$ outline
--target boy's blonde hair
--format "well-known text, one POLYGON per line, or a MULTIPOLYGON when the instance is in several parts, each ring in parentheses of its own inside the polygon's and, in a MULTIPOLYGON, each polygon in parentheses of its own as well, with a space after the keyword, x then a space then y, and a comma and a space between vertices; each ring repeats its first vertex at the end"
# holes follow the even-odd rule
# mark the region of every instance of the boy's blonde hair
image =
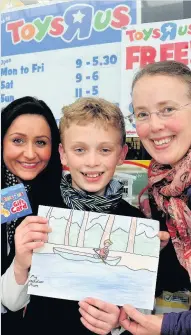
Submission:
POLYGON ((120 131, 121 135, 121 143, 123 147, 126 141, 126 136, 125 123, 123 115, 119 107, 112 103, 101 98, 88 98, 82 97, 84 98, 80 98, 73 103, 69 105, 62 108, 63 115, 60 121, 59 128, 60 130, 61 140, 63 143, 64 132, 66 128, 69 128, 72 123, 80 125, 87 125, 85 124, 90 123, 99 121, 101 125, 107 129, 108 125, 114 127, 120 131))

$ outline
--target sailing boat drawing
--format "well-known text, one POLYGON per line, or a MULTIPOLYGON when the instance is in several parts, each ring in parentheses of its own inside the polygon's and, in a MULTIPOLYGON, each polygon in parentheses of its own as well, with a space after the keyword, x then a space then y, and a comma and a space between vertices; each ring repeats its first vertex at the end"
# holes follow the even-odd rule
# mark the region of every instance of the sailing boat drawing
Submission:
POLYGON ((73 300, 79 300, 88 296, 92 296, 118 305, 122 305, 128 302, 139 308, 148 308, 152 309, 153 305, 157 271, 160 245, 160 242, 157 236, 159 229, 159 222, 142 218, 126 217, 102 213, 86 212, 68 209, 40 206, 38 215, 46 217, 52 230, 48 238, 48 242, 41 248, 34 251, 30 274, 31 278, 37 277, 41 283, 35 287, 29 279, 29 294, 43 295, 51 297, 73 300))
POLYGON ((88 261, 94 263, 100 263, 104 262, 106 264, 115 266, 116 265, 120 262, 121 258, 122 257, 110 257, 108 256, 106 260, 102 259, 98 254, 93 255, 89 253, 78 252, 72 251, 68 249, 60 248, 53 248, 54 253, 59 255, 64 258, 69 260, 80 261, 88 261))

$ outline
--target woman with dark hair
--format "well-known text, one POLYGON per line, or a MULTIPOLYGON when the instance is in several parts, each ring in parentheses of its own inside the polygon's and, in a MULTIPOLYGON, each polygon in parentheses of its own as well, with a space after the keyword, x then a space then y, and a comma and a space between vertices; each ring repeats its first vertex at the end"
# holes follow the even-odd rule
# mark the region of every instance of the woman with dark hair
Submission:
MULTIPOLYGON (((2 110, 1 117, 1 141, 2 145, 1 154, 2 163, 1 174, 1 187, 6 188, 20 183, 24 184, 32 209, 32 215, 37 215, 38 205, 49 205, 61 207, 62 203, 60 192, 60 183, 62 171, 58 149, 60 141, 59 131, 54 117, 50 109, 42 100, 38 100, 30 96, 26 96, 12 102, 2 110)), ((22 254, 19 260, 14 259, 15 255, 15 245, 14 241, 15 229, 21 225, 27 225, 28 231, 31 224, 37 224, 41 228, 40 232, 46 238, 48 230, 45 219, 34 216, 29 216, 26 218, 23 217, 1 225, 1 252, 2 278, 1 282, 2 294, 2 305, 6 305, 6 298, 14 299, 14 294, 17 294, 17 290, 14 290, 14 281, 17 279, 16 285, 20 283, 17 277, 17 271, 20 266, 19 261, 22 260, 22 254)), ((8 334, 20 324, 19 322, 22 318, 23 310, 13 313, 3 306, 2 329, 8 334)), ((37 247, 39 242, 35 242, 31 246, 30 254, 32 255, 32 250, 37 247)), ((37 236, 31 235, 31 241, 38 240, 37 236)), ((17 296, 18 305, 19 300, 17 296)))
MULTIPOLYGON (((162 250, 160 255, 156 291, 156 296, 160 296, 163 291, 173 292, 184 291, 191 292, 191 286, 191 166, 191 69, 184 64, 174 61, 165 61, 147 65, 137 73, 132 86, 132 95, 136 130, 144 147, 152 158, 148 171, 148 185, 147 189, 149 197, 148 201, 139 201, 142 209, 146 215, 151 213, 152 218, 160 221, 160 230, 169 231, 170 239, 166 247, 162 250), (151 210, 147 211, 149 205, 151 210)), ((130 306, 124 306, 121 318, 121 325, 133 334, 140 335, 191 334, 191 310, 180 313, 170 313, 163 316, 145 316, 130 306), (130 320, 126 319, 128 314, 130 320)))

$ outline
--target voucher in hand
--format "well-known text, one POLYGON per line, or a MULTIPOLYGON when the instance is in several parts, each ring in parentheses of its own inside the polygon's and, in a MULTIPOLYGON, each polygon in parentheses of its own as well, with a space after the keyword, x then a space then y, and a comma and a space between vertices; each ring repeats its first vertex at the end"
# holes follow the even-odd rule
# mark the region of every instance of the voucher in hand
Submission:
POLYGON ((30 204, 24 185, 21 183, 1 190, 1 223, 6 223, 24 216, 31 214, 32 212, 30 204))

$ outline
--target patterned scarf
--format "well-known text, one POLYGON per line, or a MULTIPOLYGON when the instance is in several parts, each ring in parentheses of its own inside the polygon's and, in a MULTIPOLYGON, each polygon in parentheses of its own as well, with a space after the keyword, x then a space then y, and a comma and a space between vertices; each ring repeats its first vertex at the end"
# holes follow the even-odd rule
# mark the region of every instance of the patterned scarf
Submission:
MULTIPOLYGON (((14 246, 14 238, 16 226, 18 219, 16 219, 7 224, 7 226, 8 242, 11 250, 14 246)), ((5 167, 4 166, 5 176, 5 183, 6 187, 8 187, 16 185, 19 183, 18 178, 14 175, 5 167)), ((31 185, 27 184, 24 184, 26 192, 29 192, 31 189, 31 185)))
POLYGON ((117 206, 122 197, 123 189, 123 184, 118 181, 113 179, 109 184, 106 189, 105 196, 100 196, 81 190, 73 189, 72 184, 71 175, 70 174, 62 176, 61 183, 61 194, 64 202, 69 208, 79 210, 109 213, 117 206))
MULTIPOLYGON (((151 202, 153 200, 157 205, 159 210, 166 214, 166 223, 170 235, 178 258, 180 263, 188 272, 191 280, 191 211, 188 206, 191 188, 191 150, 190 148, 186 155, 176 164, 172 167, 166 165, 162 165, 153 160, 151 162, 148 172, 148 186, 140 193, 140 199, 147 188, 151 202)), ((145 200, 140 203, 140 207, 144 212, 146 216, 150 216, 148 202, 149 201, 145 200)))

